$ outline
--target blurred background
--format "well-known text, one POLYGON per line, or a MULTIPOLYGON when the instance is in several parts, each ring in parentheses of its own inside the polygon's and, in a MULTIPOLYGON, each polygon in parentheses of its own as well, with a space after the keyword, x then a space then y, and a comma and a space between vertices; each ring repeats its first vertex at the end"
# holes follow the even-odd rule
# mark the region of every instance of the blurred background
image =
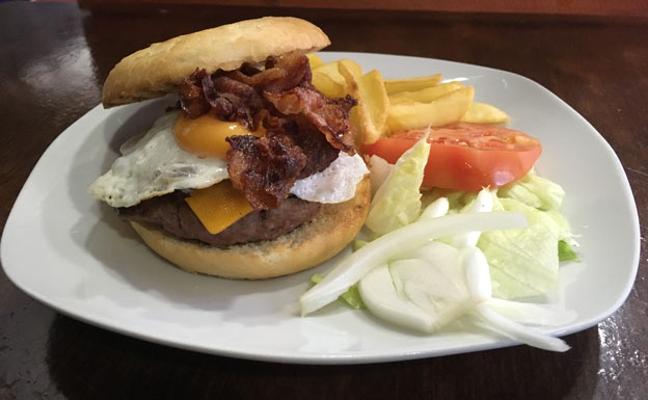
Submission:
POLYGON ((155 8, 166 8, 184 5, 206 5, 236 7, 252 7, 272 9, 291 9, 352 10, 431 11, 435 12, 464 13, 530 14, 633 17, 648 17, 648 1, 644 0, 505 0, 490 0, 486 1, 472 0, 359 0, 352 1, 346 0, 187 0, 56 0, 44 0, 40 2, 78 3, 80 8, 95 11, 134 11, 155 8))

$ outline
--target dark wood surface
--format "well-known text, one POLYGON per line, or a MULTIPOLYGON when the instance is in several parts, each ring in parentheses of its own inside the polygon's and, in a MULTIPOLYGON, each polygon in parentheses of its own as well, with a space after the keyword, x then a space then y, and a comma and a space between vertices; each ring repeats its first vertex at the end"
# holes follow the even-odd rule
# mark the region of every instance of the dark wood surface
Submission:
MULTIPOLYGON (((642 258, 636 283, 625 305, 597 327, 566 337, 573 349, 561 355, 521 346, 512 348, 424 360, 360 366, 326 367, 284 365, 246 361, 188 352, 139 341, 81 323, 57 313, 22 294, 0 271, 0 399, 244 398, 248 397, 293 398, 438 398, 639 399, 648 397, 648 254, 645 224, 642 228, 642 258)), ((607 139, 621 159, 631 183, 642 221, 648 217, 648 21, 558 19, 546 17, 413 14, 376 12, 322 13, 313 10, 299 12, 320 25, 332 38, 331 50, 361 51, 415 55, 474 63, 517 72, 543 84, 583 114, 607 139)), ((267 9, 177 9, 131 14, 92 15, 71 5, 22 3, 1 3, 0 14, 0 222, 2 229, 16 196, 40 155, 61 131, 99 102, 101 85, 111 66, 125 55, 156 40, 239 19, 267 14, 267 9)))
POLYGON ((433 1, 425 0, 357 0, 352 2, 344 0, 192 0, 78 0, 86 8, 121 6, 126 5, 130 6, 134 3, 162 6, 175 4, 210 5, 229 5, 277 7, 284 8, 316 8, 362 10, 391 10, 465 12, 496 13, 515 13, 555 15, 639 16, 648 16, 648 4, 643 0, 626 0, 604 1, 581 0, 559 1, 535 0, 491 0, 487 1, 471 0, 437 0, 433 1))

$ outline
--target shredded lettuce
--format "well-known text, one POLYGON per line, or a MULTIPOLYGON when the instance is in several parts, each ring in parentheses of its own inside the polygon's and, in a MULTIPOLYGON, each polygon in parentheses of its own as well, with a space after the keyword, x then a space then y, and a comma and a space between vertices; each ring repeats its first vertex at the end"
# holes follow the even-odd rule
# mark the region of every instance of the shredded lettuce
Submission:
MULTIPOLYGON (((495 296, 505 299, 531 297, 545 294, 557 284, 559 261, 578 261, 578 256, 575 250, 578 245, 565 218, 560 212, 565 193, 559 185, 547 179, 539 177, 532 171, 525 177, 496 191, 494 198, 494 210, 520 212, 527 216, 530 226, 522 231, 494 231, 482 236, 478 245, 486 255, 490 265, 495 296)), ((450 207, 448 214, 461 214, 473 211, 477 194, 439 189, 426 193, 427 200, 444 196, 448 199, 450 207)), ((446 243, 456 245, 456 237, 441 239, 446 243)))
POLYGON ((551 217, 559 229, 559 240, 565 241, 572 248, 578 246, 571 232, 569 224, 560 211, 561 206, 565 195, 564 191, 560 185, 545 178, 538 176, 532 171, 523 178, 498 190, 497 195, 501 198, 509 198, 517 200, 529 206, 546 212, 547 216, 551 217))
POLYGON ((579 261, 578 255, 573 249, 571 245, 564 240, 559 240, 558 245, 558 253, 559 261, 563 262, 564 261, 579 261))
POLYGON ((355 309, 362 309, 366 308, 359 293, 358 284, 355 284, 349 288, 349 289, 339 297, 347 304, 351 307, 355 309))
POLYGON ((367 240, 357 239, 352 242, 352 247, 353 251, 357 251, 358 250, 367 244, 368 242, 367 240))
POLYGON ((561 186, 545 178, 539 177, 532 170, 526 176, 515 182, 500 188, 497 195, 504 198, 511 198, 519 201, 531 207, 542 210, 559 210, 565 195, 565 193, 561 186))
POLYGON ((317 273, 315 274, 313 274, 310 279, 310 283, 313 285, 318 284, 323 278, 323 276, 321 274, 317 273))
MULTIPOLYGON (((532 171, 523 178, 496 191, 494 210, 520 212, 528 218, 530 224, 527 229, 515 231, 493 231, 481 236, 479 246, 486 256, 491 267, 494 296, 507 299, 533 297, 545 294, 557 285, 559 262, 579 260, 574 250, 578 245, 574 239, 567 221, 559 211, 565 195, 564 190, 557 184, 545 178, 541 178, 532 171)), ((424 164, 429 152, 421 141, 400 159, 374 199, 366 224, 377 237, 414 222, 421 211, 421 197, 417 190, 411 190, 419 187, 424 164)), ((448 214, 461 214, 474 211, 477 194, 443 189, 435 189, 425 194, 425 200, 445 198, 449 205, 448 214)), ((443 238, 444 242, 456 245, 455 238, 443 238)))
POLYGON ((375 194, 385 181, 395 166, 382 158, 376 155, 372 155, 369 160, 368 166, 370 171, 370 177, 371 183, 372 195, 376 195, 375 194))
POLYGON ((429 204, 440 198, 446 198, 449 204, 450 211, 456 212, 466 205, 468 198, 468 203, 474 196, 474 194, 471 198, 471 193, 469 193, 447 189, 433 188, 433 189, 424 191, 422 200, 425 206, 429 204))
POLYGON ((385 234, 414 222, 418 217, 421 211, 421 194, 419 189, 423 180, 424 170, 429 155, 430 145, 427 141, 427 135, 424 135, 416 144, 401 156, 373 198, 368 216, 365 223, 368 228, 377 236, 381 236, 385 234))
MULTIPOLYGON (((343 293, 339 296, 338 300, 354 309, 365 309, 366 307, 363 302, 358 288, 358 284, 350 286, 347 291, 343 293)), ((323 280, 323 276, 319 274, 315 274, 310 277, 310 282, 314 285, 323 280)))
MULTIPOLYGON (((532 171, 523 178, 499 189, 494 197, 494 210, 518 212, 522 213, 529 219, 529 226, 526 230, 512 231, 495 231, 483 234, 478 245, 485 254, 491 267, 494 296, 507 299, 533 297, 545 294, 557 285, 559 261, 577 261, 578 257, 575 249, 578 245, 573 236, 568 222, 559 211, 566 193, 559 185, 545 178, 541 178, 532 171)), ((434 189, 425 194, 426 203, 439 198, 445 198, 449 205, 448 215, 473 212, 476 206, 477 193, 454 191, 443 189, 434 189)), ((458 246, 457 237, 440 239, 446 243, 458 246)))
POLYGON ((478 246, 485 254, 490 265, 493 284, 493 293, 495 297, 508 299, 532 297, 545 294, 557 285, 559 264, 558 254, 556 247, 559 238, 560 228, 556 222, 544 212, 536 209, 514 199, 504 198, 495 200, 494 209, 524 213, 530 225, 524 230, 506 230, 485 232, 481 235, 478 246))
POLYGON ((435 190, 426 194, 427 205, 423 213, 420 188, 430 146, 424 137, 399 159, 375 195, 366 224, 374 236, 368 242, 364 236, 353 243, 354 252, 325 276, 315 275, 310 280, 316 284, 300 298, 302 315, 308 314, 337 299, 356 309, 365 308, 378 317, 403 327, 430 333, 463 316, 471 317, 475 324, 536 347, 556 351, 570 349, 566 343, 520 323, 535 324, 556 324, 573 315, 538 305, 514 302, 502 299, 527 298, 545 294, 557 285, 559 261, 578 259, 571 246, 575 244, 566 220, 558 211, 565 193, 557 184, 531 174, 517 183, 496 191, 485 188, 478 193, 452 192, 445 190, 435 190))
POLYGON ((550 210, 545 212, 555 223, 558 230, 558 239, 565 242, 571 247, 578 247, 578 244, 574 238, 574 236, 571 232, 571 229, 568 222, 564 216, 557 210, 550 210))

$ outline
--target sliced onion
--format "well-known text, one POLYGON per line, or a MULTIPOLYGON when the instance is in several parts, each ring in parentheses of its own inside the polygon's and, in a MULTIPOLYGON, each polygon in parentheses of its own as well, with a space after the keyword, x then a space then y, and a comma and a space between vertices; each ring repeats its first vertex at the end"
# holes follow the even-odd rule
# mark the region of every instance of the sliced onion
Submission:
POLYGON ((570 346, 561 339, 547 335, 534 328, 524 326, 506 318, 489 308, 488 304, 485 302, 476 306, 474 314, 482 319, 485 323, 476 322, 477 324, 484 328, 501 334, 510 338, 531 346, 551 351, 564 352, 570 349, 570 346))
POLYGON ((300 299, 302 316, 311 313, 330 303, 351 286, 357 282, 375 267, 387 263, 395 255, 414 250, 428 241, 439 237, 456 235, 471 231, 485 231, 497 229, 520 229, 526 226, 526 219, 522 214, 503 212, 448 215, 427 221, 416 222, 391 232, 367 244, 341 261, 323 280, 305 293, 300 299))
POLYGON ((492 286, 489 266, 486 258, 480 249, 474 246, 468 246, 461 249, 460 254, 465 275, 467 287, 471 295, 476 302, 481 302, 491 299, 492 295, 492 286))
POLYGON ((455 250, 455 257, 436 262, 420 259, 414 259, 398 260, 390 263, 389 268, 396 290, 402 298, 407 299, 424 311, 432 318, 434 331, 459 318, 471 310, 474 304, 466 287, 464 275, 458 262, 455 250))
MULTIPOLYGON (((494 206, 493 195, 488 188, 483 188, 478 194, 473 202, 468 209, 463 212, 467 213, 484 213, 491 212, 494 206)), ((454 237, 452 243, 455 247, 460 248, 467 246, 476 246, 482 231, 474 230, 454 237)))
POLYGON ((423 211, 419 217, 417 221, 422 221, 437 218, 443 216, 447 214, 449 210, 449 200, 445 197, 440 197, 428 205, 423 211))
POLYGON ((446 264, 458 269, 457 262, 459 255, 459 251, 454 247, 442 242, 436 241, 430 241, 414 251, 408 253, 403 259, 416 258, 424 260, 433 265, 438 266, 446 264))
POLYGON ((577 313, 552 304, 541 304, 513 301, 495 298, 493 298, 485 302, 490 308, 501 315, 521 324, 545 326, 558 326, 567 324, 576 319, 577 313))
POLYGON ((364 303, 373 314, 380 318, 393 323, 397 325, 423 332, 432 332, 437 328, 433 316, 429 314, 410 301, 399 296, 393 283, 391 274, 387 265, 382 265, 369 272, 359 283, 359 290, 364 303))

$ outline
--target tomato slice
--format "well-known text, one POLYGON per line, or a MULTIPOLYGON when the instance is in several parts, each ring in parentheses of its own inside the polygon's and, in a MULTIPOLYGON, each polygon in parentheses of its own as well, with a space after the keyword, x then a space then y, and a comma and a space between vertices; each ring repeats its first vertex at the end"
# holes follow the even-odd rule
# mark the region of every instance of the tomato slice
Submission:
MULTIPOLYGON (((423 187, 428 188, 434 187, 467 191, 475 191, 487 186, 498 187, 518 179, 527 174, 541 154, 542 148, 538 140, 520 131, 499 127, 470 124, 457 124, 452 126, 433 129, 428 140, 431 144, 430 156, 426 166, 423 187)), ((416 143, 423 134, 424 129, 397 132, 370 145, 363 146, 363 150, 366 154, 379 156, 394 164, 402 154, 416 143)))

